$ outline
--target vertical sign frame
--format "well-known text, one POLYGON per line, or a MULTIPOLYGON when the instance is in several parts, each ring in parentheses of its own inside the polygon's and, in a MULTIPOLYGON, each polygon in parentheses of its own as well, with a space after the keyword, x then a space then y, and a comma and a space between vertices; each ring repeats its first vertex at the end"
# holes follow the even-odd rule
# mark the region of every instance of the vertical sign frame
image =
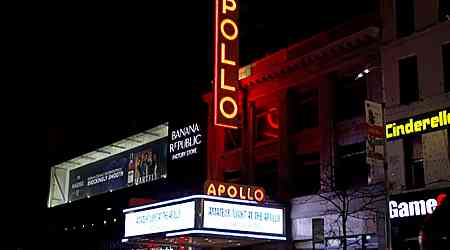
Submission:
POLYGON ((240 125, 239 90, 239 65, 238 40, 239 30, 237 25, 239 8, 237 0, 215 0, 215 39, 214 83, 214 125, 229 128, 237 129, 240 125))

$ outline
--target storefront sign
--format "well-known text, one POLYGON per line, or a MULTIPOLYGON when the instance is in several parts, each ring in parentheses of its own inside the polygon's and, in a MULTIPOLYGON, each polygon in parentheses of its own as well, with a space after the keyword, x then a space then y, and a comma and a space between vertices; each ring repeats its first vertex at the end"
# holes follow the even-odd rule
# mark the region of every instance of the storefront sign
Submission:
POLYGON ((383 108, 381 104, 367 100, 365 102, 365 114, 367 130, 366 151, 366 163, 370 166, 369 181, 370 183, 374 182, 383 181, 379 178, 382 176, 379 172, 383 166, 384 158, 384 143, 383 118, 383 108))
POLYGON ((383 128, 383 111, 382 104, 367 100, 365 102, 365 116, 367 128, 368 135, 374 137, 382 138, 384 137, 383 128))
POLYGON ((243 185, 231 183, 226 183, 210 181, 206 181, 204 186, 204 190, 205 194, 215 196, 233 198, 231 199, 254 200, 258 202, 263 202, 265 199, 265 191, 262 187, 250 186, 243 185))
POLYGON ((171 141, 169 145, 169 151, 170 159, 174 160, 183 158, 200 153, 200 148, 199 148, 202 143, 202 136, 199 124, 197 123, 193 123, 183 128, 176 129, 171 132, 171 141))
POLYGON ((194 228, 195 224, 195 201, 189 202, 146 210, 125 214, 125 237, 149 234, 165 232, 186 229, 194 228))
POLYGON ((449 107, 441 110, 431 112, 423 114, 413 117, 393 122, 387 123, 385 126, 386 140, 392 140, 418 134, 421 134, 438 130, 449 128, 450 124, 450 113, 449 107))
POLYGON ((203 226, 205 228, 224 230, 232 230, 258 233, 262 233, 282 235, 284 234, 284 211, 280 208, 272 208, 246 205, 209 201, 204 201, 203 226))
POLYGON ((411 239, 417 239, 425 224, 429 228, 433 228, 436 222, 445 221, 447 215, 446 208, 444 204, 450 191, 450 187, 431 189, 423 189, 415 191, 407 191, 399 193, 390 194, 389 213, 391 228, 393 249, 402 249, 407 241, 411 242, 411 239))
POLYGON ((214 100, 214 125, 232 128, 238 128, 239 124, 239 95, 238 91, 239 87, 238 42, 238 35, 239 33, 237 21, 238 17, 238 0, 216 0, 215 13, 215 57, 214 100))
POLYGON ((400 217, 401 218, 405 217, 418 216, 429 214, 432 214, 438 203, 437 203, 436 199, 432 198, 425 201, 425 200, 412 201, 406 202, 399 202, 392 200, 389 202, 389 206, 390 216, 391 219, 400 217))

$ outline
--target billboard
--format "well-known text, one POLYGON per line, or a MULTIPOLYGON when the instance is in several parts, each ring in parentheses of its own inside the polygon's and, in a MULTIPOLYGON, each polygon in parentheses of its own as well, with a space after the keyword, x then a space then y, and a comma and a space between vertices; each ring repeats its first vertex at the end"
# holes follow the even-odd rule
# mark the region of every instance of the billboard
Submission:
POLYGON ((215 58, 214 81, 214 125, 237 129, 240 123, 239 114, 239 76, 238 37, 239 32, 237 23, 239 6, 237 0, 216 0, 215 5, 215 58))
POLYGON ((152 143, 140 151, 132 152, 129 154, 128 171, 128 175, 127 182, 128 186, 141 184, 167 177, 167 166, 166 162, 167 158, 167 144, 166 140, 156 143, 152 143))
POLYGON ((116 156, 78 168, 71 170, 69 174, 69 189, 68 193, 69 201, 72 201, 81 199, 131 186, 145 183, 167 177, 167 138, 165 138, 145 145, 137 149, 119 154, 116 156))

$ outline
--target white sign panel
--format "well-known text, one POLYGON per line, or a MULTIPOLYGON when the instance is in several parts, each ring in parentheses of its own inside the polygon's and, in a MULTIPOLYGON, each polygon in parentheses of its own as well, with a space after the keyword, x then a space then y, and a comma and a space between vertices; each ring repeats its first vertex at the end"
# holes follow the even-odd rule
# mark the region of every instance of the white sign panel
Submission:
POLYGON ((131 213, 125 214, 125 237, 164 232, 176 230, 194 228, 195 222, 195 201, 179 204, 157 208, 131 213))
POLYGON ((284 216, 283 209, 251 206, 209 201, 204 201, 204 220, 203 224, 204 228, 209 228, 227 230, 234 230, 261 233, 277 234, 282 235, 284 226, 283 221, 284 216))
POLYGON ((383 113, 382 104, 381 104, 367 100, 365 102, 366 119, 366 123, 372 126, 375 126, 383 128, 383 113))

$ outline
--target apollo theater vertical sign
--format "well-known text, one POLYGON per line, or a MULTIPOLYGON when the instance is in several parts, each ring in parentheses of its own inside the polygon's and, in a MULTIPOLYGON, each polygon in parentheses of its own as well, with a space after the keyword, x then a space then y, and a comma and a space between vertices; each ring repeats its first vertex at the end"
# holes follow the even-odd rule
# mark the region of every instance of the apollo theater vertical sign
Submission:
POLYGON ((215 0, 215 48, 214 93, 214 125, 230 128, 236 128, 240 125, 239 114, 240 109, 239 100, 239 76, 238 53, 238 36, 239 32, 237 23, 238 15, 238 4, 237 0, 215 0))

